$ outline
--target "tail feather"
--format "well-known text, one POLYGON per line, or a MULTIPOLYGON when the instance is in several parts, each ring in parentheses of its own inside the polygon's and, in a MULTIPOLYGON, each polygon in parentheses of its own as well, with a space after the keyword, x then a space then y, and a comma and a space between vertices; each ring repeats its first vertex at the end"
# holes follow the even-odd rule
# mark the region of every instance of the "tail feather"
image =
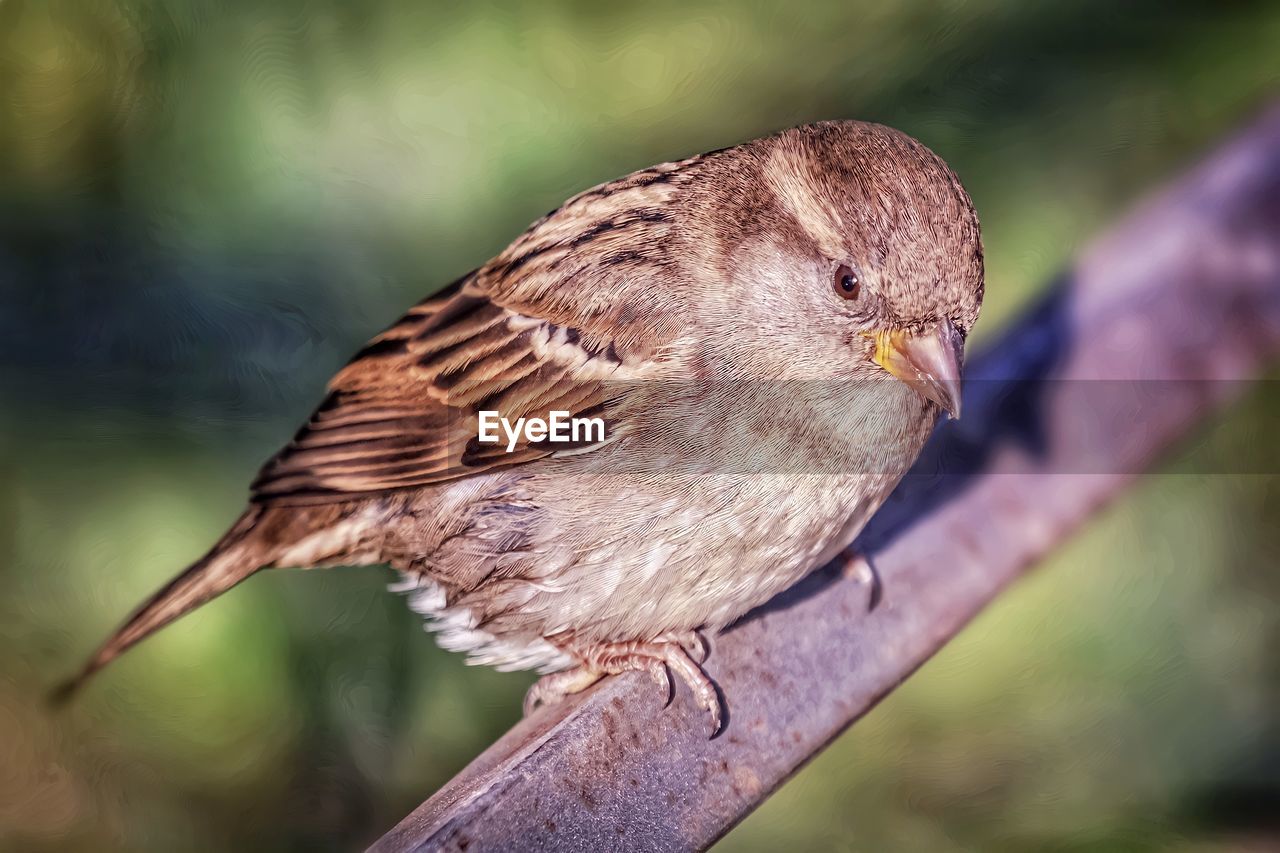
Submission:
POLYGON ((265 556, 247 540, 247 534, 253 529, 257 514, 257 509, 250 509, 205 556, 193 564, 157 592, 124 623, 99 649, 78 674, 55 689, 49 698, 54 704, 63 704, 74 696, 91 676, 134 645, 182 616, 223 593, 265 566, 265 556))

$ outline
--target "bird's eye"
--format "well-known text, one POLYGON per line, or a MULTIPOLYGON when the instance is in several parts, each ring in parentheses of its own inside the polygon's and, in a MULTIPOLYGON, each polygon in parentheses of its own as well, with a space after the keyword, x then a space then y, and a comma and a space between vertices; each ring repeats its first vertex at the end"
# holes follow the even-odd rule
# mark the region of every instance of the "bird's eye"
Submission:
POLYGON ((861 288, 861 283, 857 273, 853 268, 846 264, 842 264, 836 269, 833 280, 835 293, 844 299, 853 300, 859 296, 861 288))

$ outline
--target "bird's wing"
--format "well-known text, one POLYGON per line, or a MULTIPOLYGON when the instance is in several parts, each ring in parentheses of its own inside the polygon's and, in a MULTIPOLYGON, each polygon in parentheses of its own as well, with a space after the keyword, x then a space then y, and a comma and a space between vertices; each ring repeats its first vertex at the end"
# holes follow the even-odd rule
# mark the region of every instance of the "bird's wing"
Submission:
POLYGON ((701 157, 650 168, 579 194, 535 223, 492 262, 455 283, 441 295, 417 304, 404 318, 369 343, 332 381, 328 397, 290 444, 263 468, 252 488, 257 503, 323 503, 447 481, 540 458, 569 449, 564 443, 522 442, 514 448, 477 441, 478 411, 493 409, 512 422, 523 416, 545 417, 553 409, 587 417, 609 407, 626 383, 658 372, 681 374, 680 341, 685 341, 687 320, 672 308, 668 295, 682 283, 679 225, 672 201, 701 157))
POLYGON ((619 393, 619 380, 634 376, 646 353, 622 351, 618 343, 600 334, 552 322, 508 292, 495 297, 473 273, 445 293, 414 306, 405 317, 374 339, 331 381, 327 398, 287 447, 265 465, 252 487, 254 502, 276 504, 318 504, 443 482, 536 459, 573 448, 563 443, 521 441, 508 453, 505 438, 498 444, 479 442, 477 432, 479 411, 495 410, 512 423, 522 416, 546 417, 553 409, 585 417, 600 416, 619 393))

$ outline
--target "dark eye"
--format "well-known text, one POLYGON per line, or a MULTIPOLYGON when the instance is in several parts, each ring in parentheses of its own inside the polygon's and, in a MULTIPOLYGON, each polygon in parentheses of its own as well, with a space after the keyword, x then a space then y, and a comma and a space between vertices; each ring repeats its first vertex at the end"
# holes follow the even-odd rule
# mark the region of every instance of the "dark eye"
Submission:
POLYGON ((847 300, 854 300, 860 295, 861 283, 857 273, 853 268, 846 264, 841 264, 834 273, 834 288, 837 295, 847 300))

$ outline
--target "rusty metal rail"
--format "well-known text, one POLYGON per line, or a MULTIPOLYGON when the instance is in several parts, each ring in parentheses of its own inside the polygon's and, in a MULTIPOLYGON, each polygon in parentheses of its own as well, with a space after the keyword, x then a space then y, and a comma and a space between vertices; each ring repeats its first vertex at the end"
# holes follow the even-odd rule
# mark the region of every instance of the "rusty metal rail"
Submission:
POLYGON ((708 741, 706 719, 682 689, 669 709, 645 675, 612 678, 580 697, 521 722, 372 847, 377 851, 442 850, 683 850, 705 848, 728 831, 804 763, 917 669, 1002 589, 1125 488, 1175 442, 1242 393, 1280 354, 1280 110, 1279 106, 1096 242, 1028 315, 968 367, 964 421, 941 428, 921 461, 861 539, 883 581, 883 600, 868 614, 868 587, 829 569, 819 572, 717 639, 707 668, 723 689, 731 713, 725 733, 708 741))

